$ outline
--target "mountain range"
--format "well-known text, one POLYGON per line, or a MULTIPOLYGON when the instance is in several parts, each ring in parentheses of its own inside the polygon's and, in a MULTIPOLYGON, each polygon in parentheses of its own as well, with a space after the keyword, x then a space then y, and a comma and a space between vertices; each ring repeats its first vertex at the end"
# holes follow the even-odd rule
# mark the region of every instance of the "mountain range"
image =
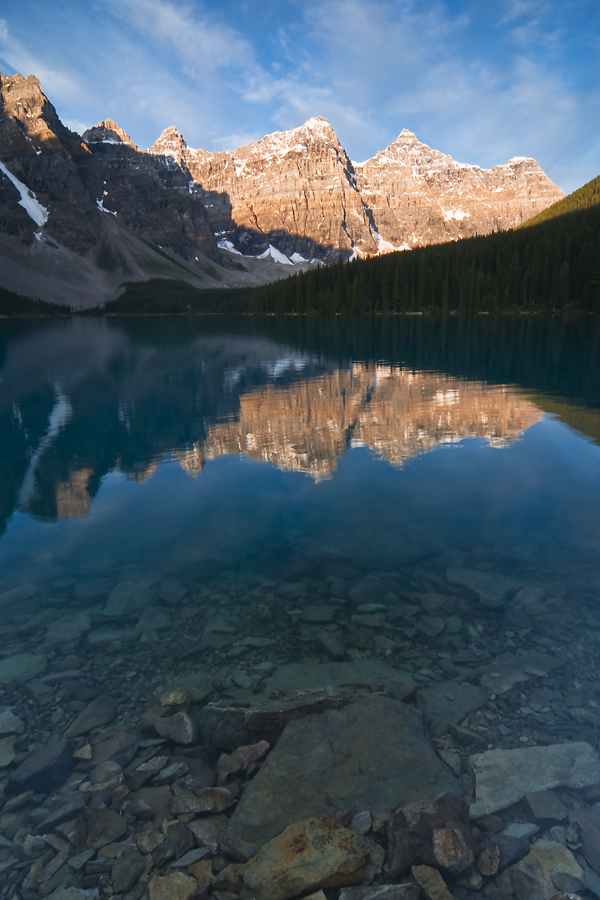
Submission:
POLYGON ((120 295, 123 282, 160 278, 179 279, 204 288, 256 285, 339 259, 375 255, 504 230, 523 223, 564 196, 532 159, 518 157, 490 169, 460 163, 420 142, 405 129, 391 145, 363 164, 351 161, 327 119, 317 117, 288 132, 277 132, 233 151, 209 152, 190 148, 177 128, 167 128, 152 147, 141 151, 115 121, 108 119, 79 135, 64 126, 35 76, 0 76, 0 287, 28 296, 80 307, 97 305, 120 295))

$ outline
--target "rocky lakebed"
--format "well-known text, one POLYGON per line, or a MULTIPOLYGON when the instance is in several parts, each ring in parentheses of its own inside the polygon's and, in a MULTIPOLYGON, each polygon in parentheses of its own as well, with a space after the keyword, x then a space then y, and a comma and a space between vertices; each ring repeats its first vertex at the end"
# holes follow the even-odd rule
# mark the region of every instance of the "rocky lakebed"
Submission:
POLYGON ((600 897, 600 787, 598 669, 600 641, 600 580, 593 550, 567 578, 565 561, 547 560, 544 569, 524 566, 521 576, 508 575, 484 555, 441 555, 426 566, 417 558, 385 571, 361 571, 349 558, 323 552, 282 577, 233 573, 207 578, 145 573, 98 558, 74 573, 41 567, 35 578, 0 587, 0 900, 100 900, 114 896, 126 900, 285 900, 299 896, 325 900, 513 900, 600 897))

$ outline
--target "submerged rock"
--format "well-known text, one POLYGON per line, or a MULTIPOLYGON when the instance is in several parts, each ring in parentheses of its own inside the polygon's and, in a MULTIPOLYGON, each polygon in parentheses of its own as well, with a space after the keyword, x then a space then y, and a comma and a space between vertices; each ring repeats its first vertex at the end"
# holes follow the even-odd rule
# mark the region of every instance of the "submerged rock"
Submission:
POLYGON ((256 897, 266 900, 285 900, 318 888, 358 884, 364 879, 370 848, 362 837, 326 818, 312 817, 291 825, 264 846, 242 869, 244 887, 241 893, 242 900, 251 900, 256 897))
POLYGON ((465 718, 468 713, 484 705, 488 698, 485 692, 476 686, 467 683, 449 682, 428 685, 417 693, 417 705, 423 711, 425 722, 430 732, 436 736, 443 734, 450 724, 457 725, 465 718))
POLYGON ((0 684, 15 681, 27 681, 41 674, 46 671, 48 662, 47 657, 42 654, 24 652, 7 657, 0 661, 0 684))
POLYGON ((94 729, 111 721, 115 718, 119 711, 119 705, 115 699, 107 695, 101 695, 96 698, 78 715, 69 728, 66 734, 67 737, 76 737, 94 729))
POLYGON ((424 734, 421 715, 411 707, 386 697, 370 696, 354 702, 339 710, 331 710, 288 723, 281 737, 257 775, 246 790, 221 839, 221 846, 235 858, 247 860, 266 842, 300 817, 327 815, 351 806, 377 814, 387 813, 399 806, 447 791, 462 794, 459 783, 438 757, 424 734))
POLYGON ((324 690, 343 687, 383 687, 393 683, 412 684, 412 679, 410 675, 380 660, 363 658, 350 662, 331 662, 325 663, 303 662, 288 663, 277 668, 267 683, 267 691, 277 691, 285 694, 305 690, 324 690))
POLYGON ((449 582, 463 587, 476 596, 482 606, 491 609, 497 609, 503 606, 508 596, 521 586, 510 578, 498 574, 466 569, 448 569, 446 575, 449 582))
POLYGON ((563 876, 573 879, 578 890, 584 888, 584 872, 568 849, 555 841, 539 840, 532 848, 529 854, 509 870, 510 880, 517 900, 551 900, 561 891, 556 889, 563 876))
POLYGON ((417 863, 440 867, 454 874, 459 874, 473 864, 474 856, 469 825, 468 804, 454 793, 444 793, 435 798, 423 800, 396 810, 387 825, 388 849, 387 873, 394 878, 417 863))
POLYGON ((522 799, 528 793, 562 786, 580 789, 600 783, 600 762, 597 752, 586 741, 561 744, 504 750, 496 749, 473 755, 469 761, 475 777, 475 790, 476 802, 471 806, 470 815, 475 818, 503 809, 522 799))
POLYGON ((75 748, 75 740, 65 740, 39 747, 11 774, 9 786, 13 793, 25 790, 32 790, 45 793, 59 787, 73 769, 75 762, 73 755, 75 748))

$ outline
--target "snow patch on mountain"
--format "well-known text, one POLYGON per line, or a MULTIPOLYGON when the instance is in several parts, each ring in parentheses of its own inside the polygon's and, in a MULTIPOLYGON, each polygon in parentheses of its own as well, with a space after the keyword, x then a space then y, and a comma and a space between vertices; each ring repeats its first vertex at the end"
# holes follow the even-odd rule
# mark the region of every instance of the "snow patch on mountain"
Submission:
POLYGON ((291 260, 275 247, 269 243, 269 247, 261 254, 256 257, 259 259, 264 259, 271 257, 275 261, 281 264, 287 265, 291 265, 295 264, 291 260))
POLYGON ((49 213, 47 209, 38 202, 34 193, 22 182, 13 175, 4 164, 0 162, 0 169, 8 178, 19 192, 21 196, 19 203, 25 210, 30 217, 38 226, 42 226, 48 221, 49 213))
POLYGON ((453 219, 459 221, 469 217, 470 213, 460 209, 452 209, 450 210, 442 210, 445 220, 449 221, 453 219))
POLYGON ((230 240, 226 239, 222 239, 217 242, 217 246, 221 249, 226 250, 237 255, 244 256, 233 244, 230 240))

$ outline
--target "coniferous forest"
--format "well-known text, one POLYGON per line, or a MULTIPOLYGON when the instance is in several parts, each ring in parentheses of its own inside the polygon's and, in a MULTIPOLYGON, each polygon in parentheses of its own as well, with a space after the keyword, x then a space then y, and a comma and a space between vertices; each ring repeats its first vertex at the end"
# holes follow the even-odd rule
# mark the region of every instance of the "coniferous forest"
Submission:
POLYGON ((517 229, 466 240, 393 253, 383 257, 360 259, 315 270, 255 289, 250 299, 250 311, 257 313, 376 313, 455 312, 462 313, 510 311, 508 310, 600 312, 600 176, 517 229))

